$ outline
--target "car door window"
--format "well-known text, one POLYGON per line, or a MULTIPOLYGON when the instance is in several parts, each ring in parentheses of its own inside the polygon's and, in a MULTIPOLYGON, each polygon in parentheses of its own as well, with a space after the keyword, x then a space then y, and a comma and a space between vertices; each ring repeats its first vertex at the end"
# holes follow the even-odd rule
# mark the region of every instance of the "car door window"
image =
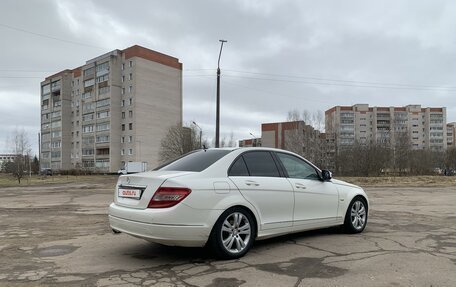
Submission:
POLYGON ((267 177, 280 177, 279 171, 270 152, 246 152, 243 156, 249 172, 250 172, 250 176, 267 177))
POLYGON ((297 157, 288 154, 282 153, 277 153, 278 158, 282 163, 290 178, 309 179, 320 179, 314 167, 309 164, 303 160, 297 157))
POLYGON ((249 176, 249 172, 242 156, 241 156, 234 162, 229 171, 228 175, 231 176, 249 176))

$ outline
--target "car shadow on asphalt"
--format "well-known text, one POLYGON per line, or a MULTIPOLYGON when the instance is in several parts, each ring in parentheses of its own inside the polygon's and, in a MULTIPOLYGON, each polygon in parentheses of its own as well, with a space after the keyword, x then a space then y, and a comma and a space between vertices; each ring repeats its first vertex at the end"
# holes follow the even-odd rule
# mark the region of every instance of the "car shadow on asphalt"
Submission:
MULTIPOLYGON (((218 260, 208 247, 184 247, 168 246, 152 243, 150 243, 124 253, 124 255, 134 257, 132 258, 143 260, 152 260, 158 258, 164 259, 171 262, 176 261, 192 263, 203 263, 218 260)), ((253 246, 251 252, 261 252, 261 250, 265 250, 277 247, 283 244, 289 244, 301 240, 316 237, 322 237, 330 235, 344 234, 344 230, 340 227, 330 227, 330 228, 308 231, 284 235, 268 239, 256 241, 253 246)))

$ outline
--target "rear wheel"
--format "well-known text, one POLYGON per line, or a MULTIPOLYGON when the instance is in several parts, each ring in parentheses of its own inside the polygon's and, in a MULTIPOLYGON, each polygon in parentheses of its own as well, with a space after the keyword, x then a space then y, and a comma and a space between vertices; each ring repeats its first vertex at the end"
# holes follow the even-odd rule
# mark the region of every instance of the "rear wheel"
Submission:
POLYGON ((359 233, 363 231, 367 223, 367 204, 365 200, 360 197, 355 197, 350 204, 347 210, 345 218, 344 226, 347 232, 352 233, 359 233))
POLYGON ((235 259, 244 256, 249 250, 253 244, 256 233, 256 225, 254 220, 249 212, 242 208, 235 207, 227 210, 220 216, 213 228, 208 243, 211 249, 215 252, 217 256, 226 259, 235 259))

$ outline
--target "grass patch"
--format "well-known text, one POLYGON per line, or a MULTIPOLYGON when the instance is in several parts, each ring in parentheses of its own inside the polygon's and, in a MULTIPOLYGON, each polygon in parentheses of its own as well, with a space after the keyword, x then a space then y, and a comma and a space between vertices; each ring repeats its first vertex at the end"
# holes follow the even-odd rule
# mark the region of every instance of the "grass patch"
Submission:
POLYGON ((433 186, 439 187, 452 186, 456 186, 456 176, 414 176, 392 177, 384 176, 386 177, 338 177, 336 178, 347 182, 361 186, 373 186, 400 187, 433 186))
POLYGON ((32 177, 27 176, 21 179, 21 185, 11 174, 0 174, 0 188, 5 187, 35 186, 46 185, 58 184, 73 183, 85 183, 89 182, 94 183, 112 183, 116 181, 118 177, 117 175, 83 175, 79 176, 69 175, 58 175, 50 176, 32 175, 32 177))

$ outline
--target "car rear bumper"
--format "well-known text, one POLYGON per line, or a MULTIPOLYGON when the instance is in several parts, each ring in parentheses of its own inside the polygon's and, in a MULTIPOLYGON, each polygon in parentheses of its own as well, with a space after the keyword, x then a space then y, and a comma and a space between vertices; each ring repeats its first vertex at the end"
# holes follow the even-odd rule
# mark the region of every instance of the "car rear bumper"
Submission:
MULTIPOLYGON (((205 245, 211 232, 212 224, 204 222, 199 222, 190 224, 182 223, 182 216, 178 224, 170 223, 169 218, 174 216, 167 215, 163 210, 156 211, 149 209, 142 210, 127 208, 112 203, 109 208, 109 217, 110 227, 115 230, 152 242, 172 246, 195 247, 200 247, 205 245), (167 217, 166 223, 159 222, 161 217, 167 217), (144 222, 145 217, 151 218, 154 222, 144 222)), ((200 215, 209 215, 213 211, 203 210, 193 210, 200 215)), ((185 210, 190 207, 184 207, 185 210)))

